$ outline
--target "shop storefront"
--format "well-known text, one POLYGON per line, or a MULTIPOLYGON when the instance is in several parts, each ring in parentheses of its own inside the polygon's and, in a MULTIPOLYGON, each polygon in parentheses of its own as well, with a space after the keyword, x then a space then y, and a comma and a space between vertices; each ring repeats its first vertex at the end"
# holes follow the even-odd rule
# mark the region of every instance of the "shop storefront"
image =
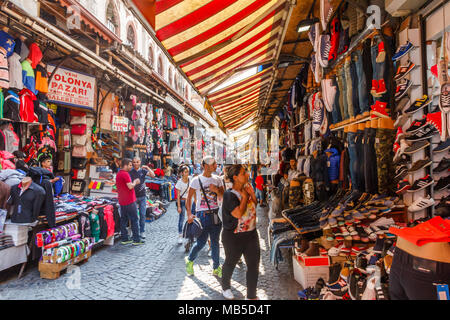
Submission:
POLYGON ((286 106, 274 117, 273 126, 280 131, 280 171, 272 176, 271 206, 272 220, 270 228, 273 264, 278 266, 283 257, 292 260, 294 278, 306 290, 299 292, 299 299, 341 300, 369 300, 449 299, 445 293, 449 282, 449 200, 448 151, 450 132, 447 96, 448 60, 448 25, 447 4, 424 9, 419 14, 394 18, 382 9, 381 29, 367 23, 363 14, 344 1, 336 8, 326 1, 320 1, 321 10, 334 12, 325 22, 323 17, 310 27, 308 34, 313 50, 310 64, 303 65, 288 92, 286 106), (447 271, 427 268, 428 263, 447 271))

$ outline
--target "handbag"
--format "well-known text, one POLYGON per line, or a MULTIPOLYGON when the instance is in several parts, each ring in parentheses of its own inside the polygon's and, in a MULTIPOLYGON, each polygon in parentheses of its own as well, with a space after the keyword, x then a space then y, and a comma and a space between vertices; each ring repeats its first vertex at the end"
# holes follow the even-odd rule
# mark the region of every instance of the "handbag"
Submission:
POLYGON ((203 185, 201 181, 200 177, 199 175, 199 180, 200 186, 204 196, 209 210, 208 209, 208 213, 213 215, 213 219, 214 225, 216 225, 220 224, 221 221, 220 220, 218 214, 219 209, 211 210, 208 199, 204 190, 203 185))
POLYGON ((86 129, 87 125, 85 124, 73 124, 71 128, 71 133, 74 135, 84 135, 86 133, 86 129))
POLYGON ((85 179, 86 175, 86 169, 78 170, 80 169, 73 169, 73 174, 72 179, 76 180, 81 179, 81 180, 85 179))
POLYGON ((73 135, 72 137, 72 141, 74 146, 84 146, 86 145, 87 137, 86 135, 73 135))
POLYGON ((82 116, 72 116, 70 122, 71 125, 82 124, 87 124, 87 120, 86 115, 82 116))
POLYGON ((74 146, 72 152, 72 156, 74 157, 85 158, 87 155, 86 147, 84 146, 74 146))
POLYGON ((71 188, 73 192, 77 192, 80 193, 84 192, 85 186, 86 186, 86 182, 83 180, 72 180, 71 183, 71 188))
POLYGON ((72 157, 72 168, 75 169, 84 169, 86 168, 87 160, 86 158, 82 158, 72 157))

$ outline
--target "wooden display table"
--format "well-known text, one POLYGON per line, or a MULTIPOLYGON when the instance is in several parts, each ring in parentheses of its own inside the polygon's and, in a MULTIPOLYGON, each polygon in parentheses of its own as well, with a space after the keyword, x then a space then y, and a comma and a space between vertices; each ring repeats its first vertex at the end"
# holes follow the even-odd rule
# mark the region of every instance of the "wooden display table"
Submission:
POLYGON ((39 268, 41 278, 48 279, 56 279, 60 277, 61 272, 67 268, 68 266, 73 265, 79 263, 83 261, 87 261, 91 256, 91 249, 87 252, 83 253, 83 254, 64 262, 60 263, 53 263, 49 262, 57 258, 53 256, 48 257, 44 256, 42 261, 39 262, 38 270, 39 268))

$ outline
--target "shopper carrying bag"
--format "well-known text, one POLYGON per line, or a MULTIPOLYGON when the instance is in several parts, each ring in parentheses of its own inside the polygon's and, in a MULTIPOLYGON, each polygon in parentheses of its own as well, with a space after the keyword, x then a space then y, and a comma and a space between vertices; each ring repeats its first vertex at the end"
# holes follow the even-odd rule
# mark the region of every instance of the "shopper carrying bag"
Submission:
POLYGON ((219 207, 217 199, 223 195, 224 189, 220 178, 211 174, 217 170, 216 162, 213 157, 208 156, 203 159, 202 164, 204 170, 202 174, 194 178, 191 183, 188 192, 186 203, 186 208, 188 215, 188 222, 192 223, 195 217, 192 213, 192 200, 195 195, 196 203, 196 215, 200 220, 204 230, 192 248, 186 262, 186 272, 190 275, 194 275, 193 264, 195 259, 200 251, 205 245, 209 237, 211 244, 211 255, 213 262, 213 275, 222 278, 222 269, 219 264, 219 258, 220 252, 219 241, 222 224, 219 219, 218 214, 219 207))
POLYGON ((183 234, 182 236, 184 218, 186 210, 186 200, 187 192, 189 188, 191 180, 189 176, 189 168, 186 166, 181 166, 179 171, 180 173, 180 178, 177 182, 175 186, 177 190, 177 210, 179 214, 178 225, 178 233, 179 235, 178 240, 178 244, 183 244, 183 234))
POLYGON ((223 267, 222 289, 224 298, 231 300, 235 298, 231 290, 231 278, 235 267, 242 255, 244 255, 247 267, 247 299, 254 300, 258 299, 256 294, 259 269, 260 252, 259 237, 256 228, 256 210, 257 200, 253 189, 249 182, 249 174, 242 165, 233 165, 227 168, 227 176, 229 180, 233 182, 233 187, 225 191, 223 198, 222 214, 223 224, 222 241, 225 252, 225 261, 223 267))

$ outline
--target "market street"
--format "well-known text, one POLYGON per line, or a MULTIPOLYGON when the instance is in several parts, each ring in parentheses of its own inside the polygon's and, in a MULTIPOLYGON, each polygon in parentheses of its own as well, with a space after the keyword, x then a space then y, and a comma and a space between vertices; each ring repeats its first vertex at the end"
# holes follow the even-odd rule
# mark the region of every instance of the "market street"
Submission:
MULTIPOLYGON (((184 260, 184 246, 177 244, 177 213, 173 202, 167 213, 158 220, 146 224, 146 244, 141 247, 124 246, 117 242, 113 247, 104 246, 94 251, 89 261, 80 265, 81 282, 76 283, 77 270, 62 275, 59 279, 53 280, 40 279, 38 268, 34 266, 28 268, 21 279, 17 280, 17 273, 11 273, 10 280, 0 282, 0 300, 17 299, 49 300, 62 299, 128 299, 183 299, 192 300, 223 299, 220 283, 211 273, 211 260, 208 256, 207 249, 202 250, 194 265, 195 277, 186 276, 184 260)), ((267 209, 258 209, 261 258, 260 275, 258 285, 258 295, 260 299, 297 299, 297 291, 301 289, 293 277, 291 261, 281 262, 277 271, 269 260, 270 247, 267 242, 267 209)), ((246 287, 245 272, 246 268, 244 264, 236 267, 231 283, 236 299, 245 299, 246 287)), ((224 259, 223 247, 221 249, 221 264, 224 259)))

